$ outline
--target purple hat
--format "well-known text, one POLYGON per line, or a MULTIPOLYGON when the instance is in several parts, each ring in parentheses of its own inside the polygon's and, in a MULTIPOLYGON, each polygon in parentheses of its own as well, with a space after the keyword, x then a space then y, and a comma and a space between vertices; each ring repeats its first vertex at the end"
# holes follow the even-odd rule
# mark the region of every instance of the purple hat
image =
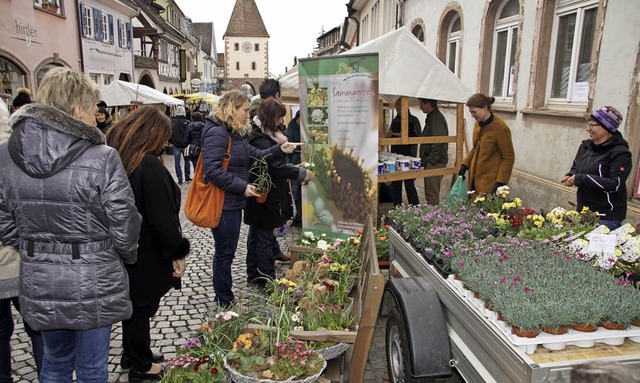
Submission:
POLYGON ((596 121, 608 131, 611 133, 615 133, 617 130, 623 119, 621 113, 615 108, 611 106, 605 106, 595 110, 590 114, 590 118, 596 121))

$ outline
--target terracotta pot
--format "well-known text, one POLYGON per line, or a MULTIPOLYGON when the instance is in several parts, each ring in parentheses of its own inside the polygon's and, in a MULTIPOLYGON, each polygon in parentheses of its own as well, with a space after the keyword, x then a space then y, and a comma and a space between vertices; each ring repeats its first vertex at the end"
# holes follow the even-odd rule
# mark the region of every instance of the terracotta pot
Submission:
POLYGON ((638 327, 640 327, 640 319, 636 319, 632 320, 632 325, 638 327))
POLYGON ((459 275, 455 274, 454 277, 455 280, 457 280, 461 281, 462 279, 459 275))
POLYGON ((43 4, 42 7, 44 9, 51 12, 57 13, 58 8, 54 6, 49 4, 43 4))
POLYGON ((389 267, 389 259, 387 258, 378 258, 378 265, 380 269, 388 269, 389 267))
POLYGON ((546 333, 558 335, 567 333, 568 329, 568 327, 566 326, 562 326, 558 328, 548 327, 546 327, 542 330, 546 333))
POLYGON ((540 331, 538 330, 523 330, 517 327, 513 326, 512 329, 512 333, 517 336, 521 337, 530 338, 534 338, 538 335, 540 331))
POLYGON ((485 308, 488 310, 495 311, 495 307, 490 303, 485 303, 485 308))
POLYGON ((575 330, 577 331, 584 332, 593 332, 597 330, 597 326, 593 325, 575 324, 574 323, 571 327, 575 330))
POLYGON ((481 299, 480 294, 479 292, 474 292, 474 294, 473 294, 476 299, 481 299))
POLYGON ((498 317, 497 317, 499 321, 503 321, 504 323, 505 319, 499 311, 498 313, 498 317))
POLYGON ((255 197, 257 203, 265 203, 267 198, 268 193, 256 192, 260 195, 257 197, 255 197))
POLYGON ((627 326, 628 325, 619 322, 601 321, 599 325, 604 328, 610 330, 624 330, 627 326))

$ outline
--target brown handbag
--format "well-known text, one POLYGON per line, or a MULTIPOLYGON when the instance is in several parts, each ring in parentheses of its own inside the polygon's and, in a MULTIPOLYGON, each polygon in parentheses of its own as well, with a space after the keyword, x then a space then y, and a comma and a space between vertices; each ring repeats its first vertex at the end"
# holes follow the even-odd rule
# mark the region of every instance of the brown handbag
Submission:
MULTIPOLYGON (((194 225, 205 228, 213 228, 217 227, 222 213, 224 202, 224 191, 210 182, 205 184, 203 165, 204 159, 204 151, 202 151, 199 156, 195 171, 194 176, 185 201, 184 208, 185 215, 194 225)), ((231 146, 231 137, 229 137, 227 150, 222 165, 224 169, 228 168, 231 146)))

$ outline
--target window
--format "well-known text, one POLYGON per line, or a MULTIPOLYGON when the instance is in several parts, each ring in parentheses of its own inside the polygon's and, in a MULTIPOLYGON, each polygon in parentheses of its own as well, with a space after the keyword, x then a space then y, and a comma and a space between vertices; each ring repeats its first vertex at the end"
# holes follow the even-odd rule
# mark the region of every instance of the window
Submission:
POLYGON ((379 14, 378 9, 379 11, 379 3, 377 0, 373 5, 371 9, 371 39, 375 39, 375 38, 379 37, 378 32, 379 14))
POLYGON ((60 14, 61 14, 61 5, 60 0, 34 0, 34 5, 39 8, 53 13, 60 14))
POLYGON ((370 40, 369 27, 369 16, 368 14, 363 17, 362 21, 361 30, 361 44, 370 40))
POLYGON ((457 75, 459 66, 459 55, 461 35, 461 21, 459 15, 456 14, 450 23, 449 26, 447 38, 446 61, 445 63, 452 72, 457 75))
POLYGON ((395 29, 396 19, 397 15, 396 14, 396 0, 385 0, 384 7, 384 11, 383 22, 384 22, 383 35, 395 29))
POLYGON ((108 85, 113 81, 113 75, 102 75, 103 77, 103 85, 107 86, 108 85))
POLYGON ((516 62, 516 52, 518 32, 518 21, 520 4, 518 0, 507 0, 502 3, 498 11, 498 17, 495 24, 493 43, 493 51, 491 81, 491 94, 498 99, 506 99, 514 96, 514 82, 516 62))
POLYGON ((259 44, 257 43, 254 44, 254 49, 255 51, 259 51, 259 44))
POLYGON ((256 70, 256 62, 252 62, 252 66, 251 64, 252 70, 256 70))
POLYGON ((580 2, 561 0, 557 4, 554 20, 549 69, 549 81, 547 85, 547 96, 550 101, 586 103, 588 99, 589 83, 589 75, 591 68, 591 58, 595 31, 598 2, 593 0, 580 2))
POLYGON ((26 77, 24 72, 10 61, 4 58, 0 57, 0 93, 4 99, 7 95, 16 96, 18 88, 26 86, 26 77))
POLYGON ((239 70, 240 68, 240 63, 238 62, 236 62, 236 70, 239 70))
POLYGON ((82 16, 83 30, 83 35, 86 37, 94 37, 94 25, 93 12, 93 8, 87 6, 83 6, 82 16))
POLYGON ((97 74, 91 73, 89 76, 92 82, 99 84, 99 74, 97 74))
POLYGON ((234 43, 234 50, 237 51, 239 50, 239 43, 234 43))
POLYGON ((424 43, 425 39, 424 32, 422 25, 417 24, 419 25, 415 25, 412 29, 412 33, 419 41, 424 43))

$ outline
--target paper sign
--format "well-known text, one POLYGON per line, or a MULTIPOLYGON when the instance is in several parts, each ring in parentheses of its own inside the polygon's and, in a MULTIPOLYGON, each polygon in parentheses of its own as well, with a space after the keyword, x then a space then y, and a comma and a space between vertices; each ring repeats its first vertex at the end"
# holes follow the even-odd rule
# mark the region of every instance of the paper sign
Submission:
POLYGON ((589 84, 588 82, 576 82, 573 87, 572 92, 572 101, 577 102, 587 102, 588 100, 589 84))
POLYGON ((616 238, 615 234, 594 234, 591 238, 589 244, 588 251, 599 254, 607 254, 611 255, 614 254, 615 247, 616 243, 616 238))

